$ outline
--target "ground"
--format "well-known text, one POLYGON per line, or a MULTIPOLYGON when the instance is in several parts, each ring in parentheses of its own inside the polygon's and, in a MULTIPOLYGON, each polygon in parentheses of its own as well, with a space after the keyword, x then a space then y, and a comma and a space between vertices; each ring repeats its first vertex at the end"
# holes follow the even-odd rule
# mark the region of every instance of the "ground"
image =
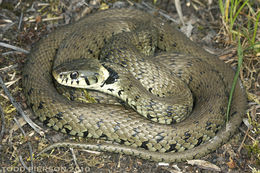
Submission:
POLYGON ((252 2, 247 4, 246 8, 238 13, 243 16, 238 19, 234 25, 248 26, 246 31, 241 28, 242 37, 241 41, 244 52, 244 60, 240 75, 248 95, 248 109, 244 116, 244 122, 232 139, 214 152, 202 158, 198 164, 192 166, 186 162, 166 164, 148 161, 125 155, 88 151, 81 149, 58 148, 47 152, 32 161, 30 159, 30 146, 32 153, 36 154, 50 144, 60 141, 89 141, 89 139, 81 139, 59 133, 42 125, 31 113, 27 105, 22 91, 21 80, 21 71, 32 44, 36 42, 45 35, 51 32, 57 27, 77 20, 81 17, 93 12, 104 9, 134 6, 141 7, 169 20, 174 19, 186 35, 205 49, 214 54, 234 68, 237 66, 237 38, 234 32, 239 30, 232 30, 231 34, 227 28, 231 25, 227 20, 222 18, 223 14, 219 8, 219 4, 204 0, 191 0, 181 4, 183 18, 177 14, 175 1, 165 0, 132 2, 134 1, 109 1, 93 0, 89 1, 77 0, 70 1, 64 0, 34 1, 0 0, 0 54, 0 75, 11 94, 30 118, 44 129, 44 136, 40 135, 26 123, 10 102, 8 95, 0 87, 0 108, 2 107, 4 114, 2 114, 0 140, 0 170, 8 172, 19 172, 32 164, 34 165, 35 172, 73 172, 77 171, 88 172, 214 172, 218 171, 227 172, 256 172, 260 170, 259 133, 259 116, 260 112, 259 97, 260 92, 259 88, 260 74, 259 47, 255 44, 250 45, 247 40, 254 42, 259 42, 260 34, 256 27, 256 34, 250 37, 254 30, 250 30, 250 26, 260 25, 258 22, 248 24, 249 17, 254 21, 259 20, 259 4, 252 2), (213 165, 205 166, 202 161, 208 161, 213 165), (24 132, 21 131, 15 121, 18 121, 24 132), (181 18, 184 22, 186 27, 182 27, 181 18), (249 8, 251 13, 246 13, 249 8))

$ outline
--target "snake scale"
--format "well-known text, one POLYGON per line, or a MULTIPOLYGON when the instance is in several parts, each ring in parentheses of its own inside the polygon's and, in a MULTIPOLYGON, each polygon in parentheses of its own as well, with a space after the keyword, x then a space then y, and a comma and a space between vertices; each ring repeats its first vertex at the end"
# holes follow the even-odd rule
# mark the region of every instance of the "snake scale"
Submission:
MULTIPOLYGON (((46 125, 62 132, 83 137, 98 138, 109 140, 114 143, 90 144, 84 144, 84 147, 93 150, 121 153, 155 161, 174 162, 183 161, 201 157, 213 151, 227 141, 234 133, 241 122, 246 108, 246 97, 241 83, 237 83, 233 96, 229 122, 225 123, 228 98, 234 75, 233 70, 226 64, 204 50, 198 45, 190 40, 171 25, 156 17, 135 9, 110 9, 89 15, 83 18, 76 23, 64 26, 49 34, 34 45, 23 70, 23 86, 27 101, 36 116, 46 125), (110 48, 105 48, 108 41, 116 35, 133 32, 147 23, 157 30, 158 39, 156 39, 161 51, 155 55, 155 60, 166 67, 166 69, 186 83, 193 95, 193 109, 189 116, 179 123, 167 125, 153 122, 141 116, 134 109, 127 109, 120 105, 89 103, 85 104, 69 100, 58 93, 53 82, 52 69, 55 57, 63 57, 55 59, 55 64, 61 64, 72 60, 88 58, 100 59, 101 53, 108 57, 111 52, 117 51, 117 55, 124 57, 124 45, 121 41, 110 48)), ((156 73, 144 67, 148 77, 156 73)), ((159 86, 154 85, 154 89, 159 86)))

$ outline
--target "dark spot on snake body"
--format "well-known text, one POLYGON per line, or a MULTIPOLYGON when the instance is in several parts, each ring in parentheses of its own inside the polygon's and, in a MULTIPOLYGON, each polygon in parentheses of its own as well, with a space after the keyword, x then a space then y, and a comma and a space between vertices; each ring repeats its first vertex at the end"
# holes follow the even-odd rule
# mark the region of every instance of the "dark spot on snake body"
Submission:
POLYGON ((121 61, 122 65, 120 66, 126 67, 127 65, 128 64, 124 61, 121 61))
POLYGON ((161 42, 162 41, 164 40, 164 36, 162 35, 161 34, 159 38, 161 42))
POLYGON ((116 124, 113 128, 115 132, 119 130, 120 130, 120 123, 116 122, 116 124))
POLYGON ((44 102, 40 101, 38 108, 39 109, 43 109, 44 105, 43 107, 44 102))
POLYGON ((192 82, 193 78, 191 75, 189 78, 188 84, 192 82))
POLYGON ((33 91, 33 87, 32 89, 31 87, 27 93, 28 95, 32 95, 31 94, 33 91))
POLYGON ((85 119, 82 113, 78 118, 80 124, 81 123, 85 120, 85 119))
POLYGON ((152 92, 151 93, 152 89, 152 88, 149 88, 148 90, 151 94, 152 92))
POLYGON ((58 113, 54 116, 54 117, 58 119, 58 120, 62 120, 63 118, 63 114, 64 113, 60 112, 58 113))
POLYGON ((170 148, 165 152, 173 152, 171 151, 177 152, 179 150, 176 149, 176 145, 178 144, 170 144, 170 148))
POLYGON ((197 124, 196 125, 200 122, 196 120, 197 121, 193 121, 193 124, 197 124))
POLYGON ((102 133, 103 134, 99 137, 102 139, 108 139, 108 136, 106 134, 102 133))
POLYGON ((136 105, 132 105, 133 109, 136 110, 137 110, 137 109, 136 105))
POLYGON ((220 124, 217 124, 216 127, 217 131, 216 129, 215 133, 219 133, 218 132, 221 126, 220 124))
POLYGON ((184 133, 185 138, 184 139, 187 143, 187 140, 191 137, 191 133, 190 135, 189 131, 188 131, 184 133))
POLYGON ((93 50, 89 49, 88 50, 88 51, 91 55, 93 52, 93 50))
POLYGON ((188 61, 187 64, 188 67, 191 67, 192 66, 192 62, 188 61))
POLYGON ((71 80, 71 86, 73 84, 73 80, 71 80))
POLYGON ((223 96, 219 93, 216 93, 216 95, 219 99, 220 98, 223 96))
POLYGON ((133 128, 134 134, 133 132, 132 136, 135 137, 141 132, 137 129, 139 128, 133 128))
POLYGON ((119 143, 120 144, 125 144, 126 140, 121 139, 119 143))
POLYGON ((203 141, 203 137, 199 137, 198 140, 197 145, 196 143, 194 147, 196 147, 200 145, 203 141))
POLYGON ((235 115, 236 113, 237 115, 237 111, 235 111, 231 113, 230 116, 231 117, 235 115))
POLYGON ((225 111, 224 107, 221 106, 220 109, 221 114, 224 115, 225 115, 225 111))
POLYGON ((81 35, 80 39, 85 40, 86 39, 84 35, 81 35))
POLYGON ((150 142, 147 141, 146 141, 142 142, 142 143, 140 147, 145 149, 148 150, 148 146, 146 145, 150 142))
POLYGON ((33 108, 34 104, 32 103, 30 103, 29 107, 32 108, 33 108))
POLYGON ((181 77, 183 73, 182 70, 183 69, 179 69, 177 74, 179 78, 180 77, 181 77))
POLYGON ((79 80, 77 80, 76 83, 79 84, 79 80))
POLYGON ((147 113, 146 116, 148 119, 152 119, 153 117, 149 114, 151 113, 147 113))
POLYGON ((46 118, 43 122, 44 125, 47 125, 49 123, 50 119, 51 118, 47 117, 46 118))
POLYGON ((63 126, 63 127, 68 135, 69 133, 70 135, 71 130, 66 127, 63 126))
POLYGON ((90 83, 87 77, 84 77, 85 81, 87 85, 90 85, 90 83))
POLYGON ((211 122, 207 122, 206 125, 205 129, 207 130, 211 130, 212 128, 212 123, 211 122))
POLYGON ((96 123, 98 127, 99 128, 100 128, 102 123, 103 123, 103 119, 100 120, 96 123))
POLYGON ((115 90, 111 88, 106 89, 109 90, 111 92, 113 92, 115 90))
POLYGON ((124 90, 120 90, 119 89, 118 94, 120 97, 123 91, 124 93, 124 90))
POLYGON ((103 40, 104 45, 107 44, 107 41, 105 37, 103 40))
POLYGON ((157 142, 158 143, 164 139, 164 136, 160 135, 163 133, 161 132, 157 134, 155 138, 157 142))
POLYGON ((166 111, 167 115, 167 117, 171 117, 172 116, 172 112, 170 112, 166 111))
POLYGON ((83 132, 83 137, 87 137, 89 133, 90 132, 87 131, 83 132))
POLYGON ((137 95, 135 97, 135 101, 137 101, 140 97, 141 96, 137 95))
POLYGON ((66 78, 65 80, 66 84, 68 82, 68 78, 66 78))
POLYGON ((98 75, 95 74, 94 78, 95 76, 95 82, 97 83, 98 82, 98 78, 96 76, 98 75))
POLYGON ((177 122, 173 117, 172 120, 170 123, 172 124, 176 124, 177 122))

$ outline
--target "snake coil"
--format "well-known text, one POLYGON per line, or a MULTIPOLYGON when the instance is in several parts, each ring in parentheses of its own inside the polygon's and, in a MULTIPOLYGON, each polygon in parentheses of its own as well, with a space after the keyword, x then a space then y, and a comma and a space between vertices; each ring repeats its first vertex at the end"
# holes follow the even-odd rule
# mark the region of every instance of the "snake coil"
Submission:
MULTIPOLYGON (((202 157, 226 142, 234 133, 240 124, 246 108, 246 97, 241 83, 237 83, 233 97, 229 122, 225 124, 226 107, 234 75, 233 69, 191 41, 171 25, 157 18, 139 10, 131 9, 111 9, 90 15, 73 24, 62 27, 42 39, 33 47, 23 71, 23 87, 28 103, 37 117, 46 125, 64 133, 85 137, 100 138, 113 141, 120 144, 84 144, 85 148, 96 150, 128 154, 155 161, 173 162, 202 157), (59 64, 74 60, 88 58, 99 58, 100 52, 110 38, 123 32, 134 32, 135 28, 147 22, 158 30, 158 44, 165 53, 158 55, 157 61, 187 84, 191 91, 194 99, 194 105, 191 114, 182 122, 172 125, 157 124, 142 117, 132 109, 126 109, 119 105, 95 104, 86 104, 70 101, 57 92, 53 83, 52 70, 54 57, 63 57, 54 61, 59 64)), ((136 69, 143 68, 149 78, 155 73, 139 64, 136 69)), ((112 50, 120 50, 124 57, 124 49, 119 49, 120 43, 112 50)), ((135 61, 129 58, 129 62, 135 61)))

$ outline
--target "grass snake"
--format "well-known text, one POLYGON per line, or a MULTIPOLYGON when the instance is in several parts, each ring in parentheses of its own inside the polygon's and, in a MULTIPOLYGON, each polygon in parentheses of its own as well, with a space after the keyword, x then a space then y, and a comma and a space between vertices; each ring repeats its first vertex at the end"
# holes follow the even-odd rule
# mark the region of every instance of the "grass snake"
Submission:
MULTIPOLYGON (((204 50, 198 45, 190 40, 170 24, 156 17, 135 9, 110 9, 89 15, 83 18, 76 23, 64 26, 49 34, 34 45, 23 70, 23 86, 27 101, 34 113, 46 125, 64 133, 83 137, 98 138, 112 141, 115 143, 91 144, 84 144, 85 148, 94 150, 128 154, 155 161, 174 162, 201 157, 213 151, 227 141, 234 133, 240 124, 246 108, 246 97, 241 82, 237 83, 233 96, 229 122, 225 123, 228 98, 234 75, 233 70, 226 64, 204 50), (100 103, 89 103, 85 104, 69 100, 57 92, 52 74, 53 67, 80 60, 102 61, 110 77, 113 72, 120 76, 113 75, 112 82, 105 84, 109 87, 114 79, 122 79, 121 87, 123 87, 123 91, 129 90, 128 94, 133 94, 132 100, 125 95, 123 100, 134 109, 129 109, 122 106, 100 103), (181 100, 182 95, 190 95, 184 94, 186 86, 192 93, 192 110, 188 107, 184 107, 188 116, 180 118, 169 118, 172 122, 180 122, 168 125, 168 120, 163 120, 166 124, 157 123, 139 115, 135 110, 142 113, 131 101, 139 100, 143 93, 149 92, 154 94, 166 104, 172 100, 181 100), (144 56, 157 65, 147 67, 139 57, 144 56), (124 68, 135 78, 124 79, 124 68), (140 84, 144 85, 145 89, 134 93, 140 84), (173 79, 178 81, 182 86, 175 86, 173 79), (148 51, 141 49, 148 46, 148 51), (177 96, 171 97, 172 92, 177 96), (161 65, 160 71, 156 68, 161 65), (177 88, 177 92, 171 91, 177 88), (149 78, 152 82, 147 83, 149 78), (133 44, 137 49, 131 47, 133 44), (165 97, 167 101, 161 99, 165 97)), ((164 109, 158 108, 155 114, 164 114, 168 106, 164 109)), ((119 95, 120 89, 113 89, 113 95, 119 95)), ((145 110, 146 117, 153 116, 145 110)), ((153 109, 149 101, 148 110, 153 109)), ((108 93, 112 88, 106 87, 108 93)), ((155 121, 162 121, 155 117, 155 121)))

